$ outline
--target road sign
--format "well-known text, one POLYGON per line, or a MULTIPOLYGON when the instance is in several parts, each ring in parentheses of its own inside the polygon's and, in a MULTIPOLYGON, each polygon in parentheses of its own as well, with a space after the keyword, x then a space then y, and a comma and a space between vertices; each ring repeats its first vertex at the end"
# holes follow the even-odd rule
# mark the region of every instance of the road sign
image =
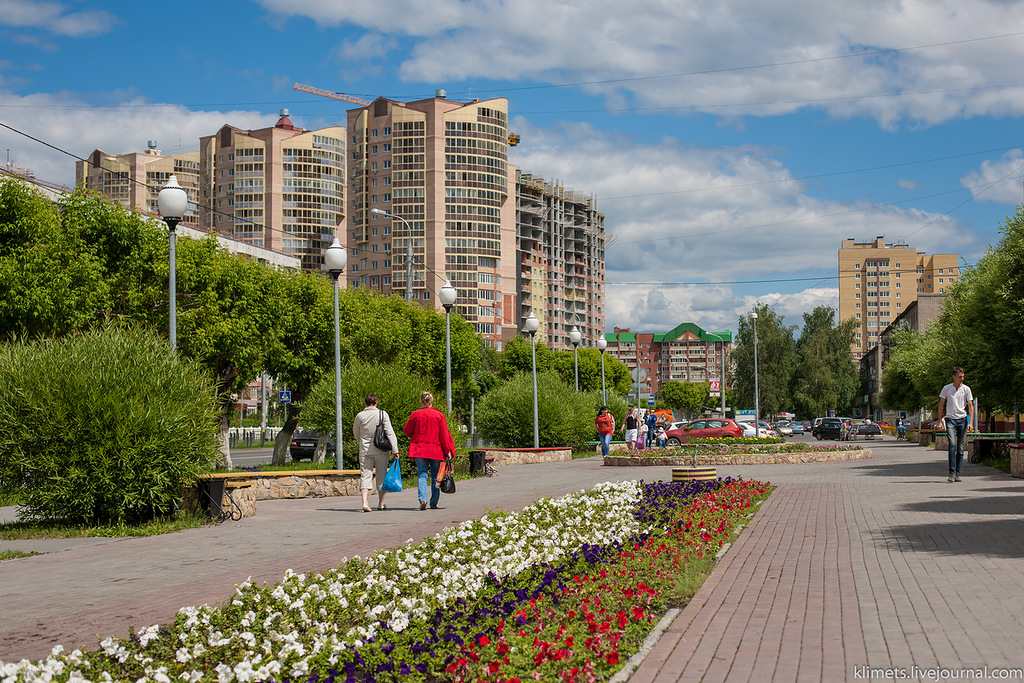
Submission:
POLYGON ((710 396, 715 397, 720 396, 721 386, 721 380, 717 378, 713 378, 709 380, 709 392, 710 396))
POLYGON ((647 402, 648 407, 654 407, 655 405, 655 399, 653 396, 649 396, 651 397, 648 397, 647 402))
POLYGON ((631 369, 631 376, 633 380, 637 380, 641 381, 647 379, 647 372, 642 368, 637 368, 631 369))
POLYGON ((279 391, 279 403, 291 403, 291 391, 279 391))

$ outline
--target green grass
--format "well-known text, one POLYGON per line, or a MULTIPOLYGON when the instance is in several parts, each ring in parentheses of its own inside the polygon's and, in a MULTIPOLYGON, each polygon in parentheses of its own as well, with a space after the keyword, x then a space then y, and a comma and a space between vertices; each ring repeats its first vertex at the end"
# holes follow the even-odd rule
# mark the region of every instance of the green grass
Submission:
POLYGON ((11 493, 7 494, 3 493, 0 493, 0 506, 8 506, 19 505, 21 501, 19 493, 11 493))
POLYGON ((28 552, 16 550, 0 550, 0 561, 12 559, 16 559, 38 555, 40 553, 34 552, 28 552))
POLYGON ((1010 457, 1008 456, 995 456, 982 459, 979 464, 999 470, 1007 474, 1010 474, 1010 457))
POLYGON ((11 540, 69 538, 96 537, 135 537, 159 535, 192 528, 197 528, 211 523, 209 516, 202 513, 183 513, 172 519, 159 519, 139 525, 96 526, 90 527, 58 522, 30 521, 0 524, 0 539, 11 540))

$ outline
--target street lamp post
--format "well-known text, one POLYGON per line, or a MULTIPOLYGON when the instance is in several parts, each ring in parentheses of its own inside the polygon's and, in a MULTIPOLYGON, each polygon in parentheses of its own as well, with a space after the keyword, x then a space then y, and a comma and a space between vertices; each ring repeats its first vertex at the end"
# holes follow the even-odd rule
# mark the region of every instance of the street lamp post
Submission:
POLYGON ((758 317, 756 311, 752 313, 754 341, 754 358, 755 408, 755 436, 758 436, 760 432, 759 421, 759 397, 758 374, 758 364, 757 333, 756 324, 758 317))
POLYGON ((578 393, 579 389, 578 364, 578 346, 582 339, 582 335, 576 326, 574 326, 569 334, 570 339, 573 345, 574 351, 575 386, 575 389, 578 393))
POLYGON ((539 448, 539 424, 538 405, 537 382, 535 348, 535 336, 539 326, 539 321, 531 310, 531 312, 525 323, 526 329, 530 335, 531 341, 532 374, 533 382, 533 434, 534 448, 539 448))
POLYGON ((176 266, 175 249, 176 227, 185 214, 188 206, 188 199, 186 191, 178 184, 176 176, 172 175, 165 186, 158 194, 158 207, 163 220, 167 224, 169 232, 169 336, 171 348, 176 350, 176 266))
POLYGON ((405 299, 410 302, 413 298, 412 280, 413 256, 413 238, 411 226, 405 219, 400 216, 395 215, 383 209, 373 208, 371 213, 402 221, 405 226, 407 233, 406 256, 406 278, 405 299))
POLYGON ((450 416, 452 410, 451 367, 450 315, 450 311, 457 298, 457 292, 447 278, 439 293, 439 297, 446 313, 446 387, 447 409, 450 416))
POLYGON ((336 236, 331 246, 326 250, 325 257, 326 268, 334 283, 334 325, 335 347, 335 387, 336 409, 336 444, 335 453, 337 470, 343 469, 343 458, 342 403, 341 388, 339 299, 339 279, 347 262, 347 253, 336 236))
POLYGON ((602 405, 607 405, 607 394, 605 384, 604 356, 607 345, 607 341, 603 335, 597 339, 596 344, 597 348, 600 350, 601 356, 601 368, 602 390, 602 405))

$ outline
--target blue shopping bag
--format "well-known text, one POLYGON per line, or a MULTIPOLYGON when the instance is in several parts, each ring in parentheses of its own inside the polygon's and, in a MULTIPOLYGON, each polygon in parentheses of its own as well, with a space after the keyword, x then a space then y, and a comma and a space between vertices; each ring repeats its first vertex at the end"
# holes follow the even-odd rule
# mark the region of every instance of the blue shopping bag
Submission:
POLYGON ((402 492, 402 481, 399 460, 396 456, 389 467, 381 488, 382 492, 402 492))

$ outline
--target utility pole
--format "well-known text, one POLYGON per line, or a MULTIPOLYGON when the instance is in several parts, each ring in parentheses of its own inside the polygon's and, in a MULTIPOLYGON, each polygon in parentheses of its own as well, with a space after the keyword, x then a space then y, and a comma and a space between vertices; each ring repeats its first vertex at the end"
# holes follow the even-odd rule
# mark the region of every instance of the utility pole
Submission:
POLYGON ((413 240, 411 227, 409 223, 404 221, 406 225, 408 236, 407 240, 406 257, 406 284, 405 299, 412 302, 413 296, 413 240))

